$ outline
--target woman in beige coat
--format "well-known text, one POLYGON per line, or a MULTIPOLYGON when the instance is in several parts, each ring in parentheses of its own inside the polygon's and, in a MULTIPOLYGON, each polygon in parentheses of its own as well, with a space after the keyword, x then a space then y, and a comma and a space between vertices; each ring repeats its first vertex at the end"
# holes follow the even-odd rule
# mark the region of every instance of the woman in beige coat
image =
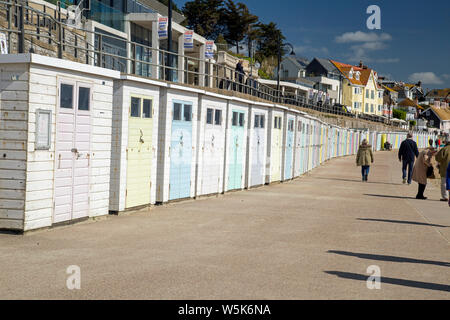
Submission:
POLYGON ((430 147, 420 152, 419 156, 414 166, 413 171, 412 180, 417 182, 419 184, 418 188, 418 192, 415 199, 422 199, 424 200, 428 198, 423 195, 425 190, 427 182, 427 173, 428 167, 432 166, 432 158, 436 153, 436 149, 430 147))
POLYGON ((359 148, 357 153, 356 162, 357 166, 361 166, 362 179, 363 183, 368 181, 368 177, 370 166, 374 161, 374 159, 373 154, 371 149, 371 145, 369 145, 366 139, 364 139, 361 144, 359 148))

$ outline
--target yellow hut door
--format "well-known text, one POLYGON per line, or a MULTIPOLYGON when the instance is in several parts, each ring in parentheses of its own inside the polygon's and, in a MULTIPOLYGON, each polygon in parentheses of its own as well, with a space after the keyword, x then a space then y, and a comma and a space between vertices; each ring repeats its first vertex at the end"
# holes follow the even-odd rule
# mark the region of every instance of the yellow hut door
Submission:
POLYGON ((152 100, 146 97, 132 96, 130 103, 128 135, 127 162, 126 209, 138 206, 150 204, 151 172, 153 152, 152 148, 153 124, 153 115, 152 100))

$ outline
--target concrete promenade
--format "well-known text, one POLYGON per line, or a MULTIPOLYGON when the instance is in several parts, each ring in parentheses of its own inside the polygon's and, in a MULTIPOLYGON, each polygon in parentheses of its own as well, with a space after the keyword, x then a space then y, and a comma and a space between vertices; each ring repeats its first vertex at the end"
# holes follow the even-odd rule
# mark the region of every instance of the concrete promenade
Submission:
POLYGON ((375 163, 371 168, 368 183, 362 183, 354 156, 332 160, 303 177, 289 182, 203 199, 175 203, 120 216, 113 216, 76 225, 34 232, 24 235, 0 234, 0 298, 63 299, 344 299, 450 299, 450 209, 446 202, 439 202, 440 191, 430 183, 425 193, 427 201, 413 199, 418 188, 415 182, 410 186, 401 184, 401 167, 394 152, 375 152, 375 163), (81 269, 81 290, 68 290, 66 286, 66 268, 77 264, 81 269), (367 267, 377 265, 381 272, 381 290, 369 290, 366 285, 367 267))

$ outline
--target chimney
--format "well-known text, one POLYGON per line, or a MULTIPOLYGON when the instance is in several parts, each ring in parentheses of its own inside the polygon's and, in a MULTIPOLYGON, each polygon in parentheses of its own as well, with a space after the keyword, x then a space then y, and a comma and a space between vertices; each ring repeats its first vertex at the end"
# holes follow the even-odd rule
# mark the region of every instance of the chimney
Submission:
POLYGON ((359 65, 360 69, 361 68, 363 67, 363 63, 362 60, 360 60, 359 65))

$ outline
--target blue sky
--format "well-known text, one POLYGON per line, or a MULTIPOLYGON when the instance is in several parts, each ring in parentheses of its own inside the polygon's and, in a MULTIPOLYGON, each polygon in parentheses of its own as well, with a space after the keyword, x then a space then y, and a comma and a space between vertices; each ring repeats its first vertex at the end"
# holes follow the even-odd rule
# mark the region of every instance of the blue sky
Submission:
MULTIPOLYGON (((298 56, 327 58, 350 64, 356 64, 361 60, 382 75, 386 75, 395 80, 413 82, 422 81, 425 88, 439 88, 450 87, 450 1, 446 0, 394 0, 375 1, 357 0, 327 0, 323 1, 311 0, 241 0, 249 7, 250 11, 258 16, 263 23, 274 21, 287 37, 286 41, 293 45, 298 56), (381 30, 369 30, 366 25, 366 21, 369 16, 366 12, 368 5, 378 5, 381 10, 381 30)), ((173 0, 180 8, 186 0, 173 0)))

